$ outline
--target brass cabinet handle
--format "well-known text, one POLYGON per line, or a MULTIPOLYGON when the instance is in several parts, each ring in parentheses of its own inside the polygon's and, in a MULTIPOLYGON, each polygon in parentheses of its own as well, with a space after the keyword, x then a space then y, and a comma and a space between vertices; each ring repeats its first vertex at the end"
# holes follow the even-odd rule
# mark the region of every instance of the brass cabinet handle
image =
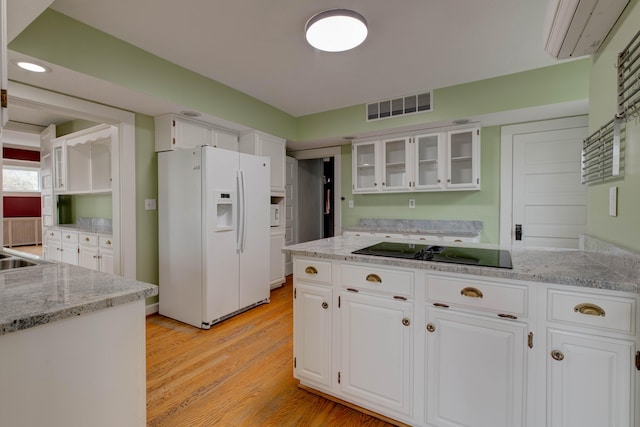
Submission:
POLYGON ((382 283, 382 280, 380 276, 376 274, 368 274, 366 277, 366 281, 376 283, 382 283))
POLYGON ((589 303, 583 303, 575 306, 574 311, 581 314, 597 316, 605 317, 605 310, 597 305, 589 303))
POLYGON ((564 355, 561 351, 557 350, 553 350, 551 353, 551 357, 555 360, 557 361, 561 361, 564 359, 564 355))
POLYGON ((454 242, 460 243, 464 242, 463 241, 459 239, 455 239, 457 240, 454 240, 454 242))
POLYGON ((434 332, 436 328, 434 327, 436 326, 431 323, 430 323, 426 325, 426 330, 429 332, 434 332))
POLYGON ((112 245, 111 240, 107 240, 106 243, 107 245, 111 245, 111 243, 112 245))
POLYGON ((315 267, 311 266, 307 266, 305 269, 305 273, 310 275, 314 275, 318 274, 318 270, 315 267))
POLYGON ((402 324, 405 326, 409 326, 411 322, 410 323, 410 319, 407 318, 403 318, 402 320, 402 324))
POLYGON ((91 240, 87 237, 86 236, 84 240, 88 242, 89 241, 91 240))
POLYGON ((463 296, 474 298, 483 298, 483 294, 479 289, 472 287, 466 287, 461 290, 460 293, 463 296))
POLYGON ((321 305, 323 309, 326 309, 324 310, 328 309, 328 303, 326 302, 322 302, 322 305, 321 305))
POLYGON ((386 235, 383 237, 387 238, 391 238, 391 236, 390 235, 386 235))

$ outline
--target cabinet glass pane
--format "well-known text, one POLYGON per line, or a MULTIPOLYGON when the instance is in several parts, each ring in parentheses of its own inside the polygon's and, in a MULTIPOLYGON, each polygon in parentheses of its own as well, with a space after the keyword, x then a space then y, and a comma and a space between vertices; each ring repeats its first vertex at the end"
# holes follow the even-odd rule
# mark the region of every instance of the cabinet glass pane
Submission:
POLYGON ((473 136, 472 132, 465 132, 461 133, 451 134, 450 144, 451 156, 452 159, 463 158, 470 158, 472 155, 472 148, 473 136))
POLYGON ((466 184, 472 182, 472 161, 469 157, 469 159, 452 159, 451 164, 451 184, 466 184))
POLYGON ((438 176, 438 158, 439 140, 438 135, 431 135, 427 136, 418 137, 417 142, 417 153, 418 157, 417 161, 418 168, 416 180, 418 186, 432 185, 436 185, 439 183, 438 176))
POLYGON ((385 187, 401 187, 405 186, 406 172, 406 144, 404 139, 400 140, 394 141, 387 141, 384 143, 385 155, 385 187))
POLYGON ((375 144, 366 144, 364 145, 359 145, 355 146, 356 165, 357 169, 356 174, 357 175, 355 184, 357 188, 373 188, 375 185, 375 144))
POLYGON ((451 163, 450 168, 451 184, 464 184, 471 183, 473 178, 473 164, 472 160, 473 150, 473 131, 456 133, 450 135, 450 151, 451 163))

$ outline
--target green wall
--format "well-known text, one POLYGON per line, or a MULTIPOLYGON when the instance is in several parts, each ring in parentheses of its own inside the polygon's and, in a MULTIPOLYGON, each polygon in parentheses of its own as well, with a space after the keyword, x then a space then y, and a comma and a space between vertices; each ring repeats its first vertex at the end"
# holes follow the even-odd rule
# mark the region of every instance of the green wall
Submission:
POLYGON ((343 227, 357 225, 360 218, 417 219, 438 219, 479 220, 483 222, 484 228, 480 241, 490 243, 499 243, 499 175, 500 153, 500 128, 495 126, 482 128, 481 133, 481 191, 425 192, 385 194, 352 194, 352 175, 351 166, 352 152, 350 144, 342 146, 342 175, 341 191, 345 199, 342 203, 342 213, 343 227), (416 200, 416 208, 408 208, 409 198, 416 200), (354 208, 348 208, 348 199, 354 199, 354 208))
MULTIPOLYGON (((640 226, 638 226, 638 215, 640 211, 640 146, 640 123, 636 117, 626 123, 625 160, 624 158, 625 174, 623 178, 606 183, 591 185, 589 188, 588 233, 610 242, 640 252, 640 226), (608 205, 609 189, 613 186, 618 186, 618 217, 608 216, 608 205)), ((598 54, 593 56, 592 61, 590 81, 590 94, 589 127, 592 132, 613 118, 616 111, 616 72, 617 54, 625 47, 640 28, 640 0, 631 0, 617 24, 598 54)))

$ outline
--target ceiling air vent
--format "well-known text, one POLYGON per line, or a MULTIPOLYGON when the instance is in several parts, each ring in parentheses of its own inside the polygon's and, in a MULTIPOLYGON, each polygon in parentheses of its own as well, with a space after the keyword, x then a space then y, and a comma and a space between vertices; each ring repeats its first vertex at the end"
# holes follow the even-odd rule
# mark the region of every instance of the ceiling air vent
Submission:
POLYGON ((417 94, 411 95, 380 101, 369 103, 367 105, 367 121, 370 121, 422 112, 432 111, 432 105, 431 92, 424 92, 417 94))

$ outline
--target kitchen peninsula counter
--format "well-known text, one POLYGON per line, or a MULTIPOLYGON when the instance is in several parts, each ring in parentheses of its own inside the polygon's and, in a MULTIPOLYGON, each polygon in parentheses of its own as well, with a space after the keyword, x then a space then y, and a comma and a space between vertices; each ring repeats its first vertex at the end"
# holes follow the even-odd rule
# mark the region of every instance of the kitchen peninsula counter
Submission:
MULTIPOLYGON (((634 272, 629 275, 624 275, 597 260, 597 253, 574 250, 554 250, 520 249, 511 251, 513 269, 495 268, 436 262, 351 254, 356 250, 381 242, 382 238, 363 236, 340 236, 288 246, 282 250, 293 255, 401 267, 443 272, 469 274, 480 276, 557 284, 640 293, 640 275, 633 276, 634 272)), ((384 241, 395 241, 419 244, 429 244, 455 246, 455 243, 432 242, 401 239, 384 239, 384 241)), ((458 246, 481 247, 496 247, 488 245, 464 243, 458 246)))
POLYGON ((98 426, 144 426, 146 422, 145 315, 145 298, 158 294, 157 286, 67 264, 38 261, 38 265, 2 271, 0 277, 0 408, 3 425, 98 426))

